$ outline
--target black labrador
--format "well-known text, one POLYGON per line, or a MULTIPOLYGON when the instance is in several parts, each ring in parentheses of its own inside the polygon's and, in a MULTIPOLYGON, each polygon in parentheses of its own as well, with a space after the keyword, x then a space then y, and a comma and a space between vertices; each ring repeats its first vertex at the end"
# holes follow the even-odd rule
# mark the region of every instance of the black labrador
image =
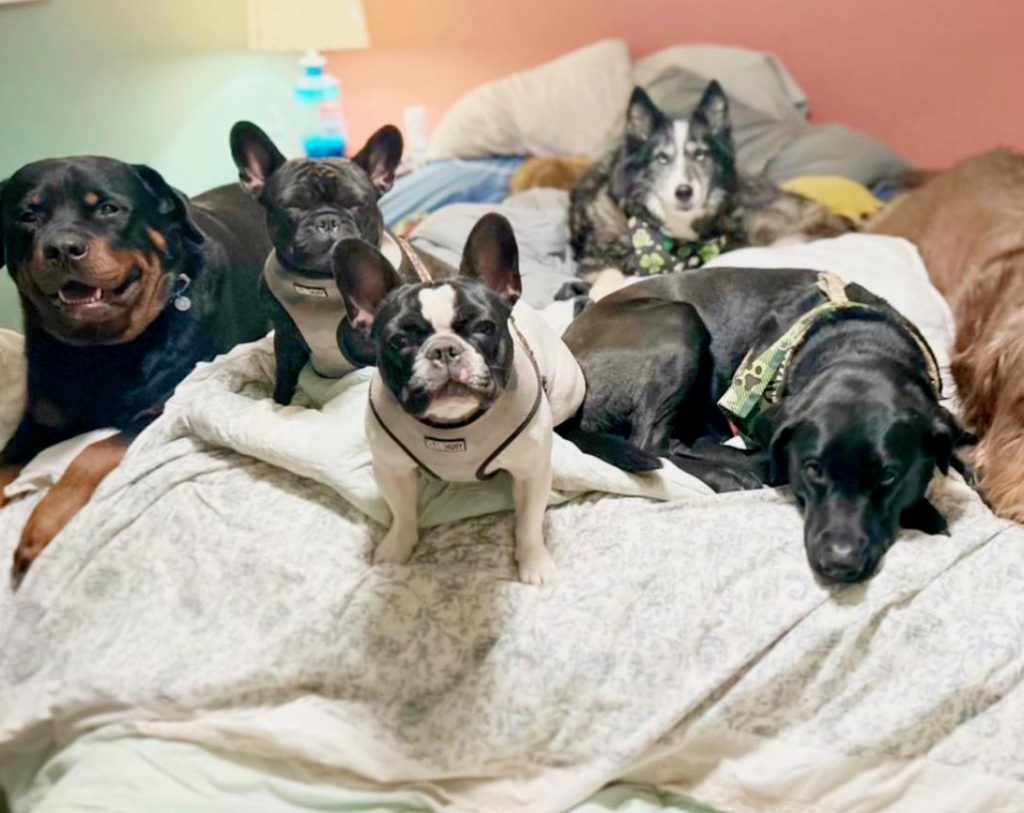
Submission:
POLYGON ((655 277, 626 287, 583 311, 563 336, 584 370, 588 385, 586 400, 575 422, 560 431, 572 440, 575 430, 623 436, 647 452, 665 456, 719 491, 790 483, 805 514, 805 545, 812 570, 829 581, 859 582, 872 576, 901 526, 931 533, 948 533, 946 521, 924 495, 936 467, 945 474, 951 464, 964 471, 955 449, 968 438, 954 417, 939 402, 938 370, 927 344, 911 324, 883 300, 858 285, 838 285, 841 297, 857 305, 817 310, 782 367, 744 427, 748 451, 719 445, 737 430, 718 403, 746 375, 752 383, 759 371, 743 363, 771 353, 802 317, 831 301, 814 270, 713 268, 655 277))

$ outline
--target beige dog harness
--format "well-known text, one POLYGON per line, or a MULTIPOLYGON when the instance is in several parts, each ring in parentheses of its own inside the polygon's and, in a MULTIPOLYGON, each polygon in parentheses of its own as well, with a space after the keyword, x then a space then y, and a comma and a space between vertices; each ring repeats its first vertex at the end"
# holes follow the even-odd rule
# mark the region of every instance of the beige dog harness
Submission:
MULTIPOLYGON (((319 375, 328 378, 340 378, 356 368, 341 352, 338 341, 339 328, 346 317, 346 308, 341 294, 333 278, 285 268, 281 264, 275 252, 271 252, 265 264, 263 274, 269 290, 291 317, 311 351, 311 364, 319 375)), ((381 248, 382 252, 395 269, 399 269, 406 257, 422 281, 429 282, 431 277, 423 262, 406 242, 385 232, 381 248)))
POLYGON ((370 388, 370 407, 373 418, 385 434, 419 466, 438 479, 457 482, 489 479, 499 471, 493 465, 497 457, 514 443, 536 418, 543 398, 547 397, 555 426, 574 414, 582 402, 585 390, 582 372, 564 343, 545 325, 538 325, 539 316, 521 302, 516 308, 517 319, 508 320, 514 345, 513 369, 506 390, 489 410, 461 425, 442 427, 420 421, 405 411, 378 374, 374 375, 370 388))

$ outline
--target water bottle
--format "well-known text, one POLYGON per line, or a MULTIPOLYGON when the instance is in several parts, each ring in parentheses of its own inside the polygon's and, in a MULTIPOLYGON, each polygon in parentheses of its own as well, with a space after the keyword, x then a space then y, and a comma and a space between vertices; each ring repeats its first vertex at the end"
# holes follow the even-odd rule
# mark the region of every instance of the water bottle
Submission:
POLYGON ((306 155, 311 158, 340 157, 345 154, 346 136, 341 97, 340 83, 336 77, 324 71, 326 59, 316 51, 307 51, 300 60, 301 75, 295 86, 295 95, 300 109, 299 130, 306 155))

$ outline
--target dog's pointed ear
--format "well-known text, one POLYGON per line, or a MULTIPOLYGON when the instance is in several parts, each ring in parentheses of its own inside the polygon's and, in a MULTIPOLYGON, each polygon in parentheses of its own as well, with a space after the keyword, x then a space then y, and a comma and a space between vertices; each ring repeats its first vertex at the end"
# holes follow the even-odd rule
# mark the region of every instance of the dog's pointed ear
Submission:
POLYGON ((627 149, 634 147, 647 141, 665 116, 642 87, 636 86, 633 91, 627 107, 625 136, 627 149))
POLYGON ((258 126, 247 121, 239 121, 232 128, 230 134, 230 146, 233 159, 239 172, 239 180, 244 190, 257 200, 260 198, 270 177, 285 163, 286 159, 273 142, 258 126))
POLYGON ((358 238, 347 238, 339 241, 333 248, 332 263, 335 280, 343 299, 350 324, 365 334, 370 334, 380 305, 390 292, 401 284, 401 278, 388 260, 377 248, 358 238))
POLYGON ((459 274, 480 280, 513 305, 522 295, 522 284, 519 269, 519 255, 517 242, 511 225, 505 217, 496 213, 489 213, 480 218, 471 231, 465 246, 459 274))
POLYGON ((392 125, 386 125, 375 132, 352 160, 366 172, 377 191, 379 197, 390 189, 394 182, 396 171, 401 161, 403 149, 403 139, 400 131, 392 125))
MULTIPOLYGON (((196 245, 200 245, 206 240, 193 220, 187 199, 183 194, 169 185, 159 172, 146 165, 136 164, 132 168, 143 185, 157 201, 157 210, 161 216, 165 217, 178 227, 182 238, 196 245)), ((161 236, 154 239, 162 244, 167 243, 161 236)))
POLYGON ((713 134, 722 134, 731 132, 728 103, 727 98, 721 86, 716 80, 712 80, 706 88, 693 114, 693 118, 699 122, 703 122, 713 134))

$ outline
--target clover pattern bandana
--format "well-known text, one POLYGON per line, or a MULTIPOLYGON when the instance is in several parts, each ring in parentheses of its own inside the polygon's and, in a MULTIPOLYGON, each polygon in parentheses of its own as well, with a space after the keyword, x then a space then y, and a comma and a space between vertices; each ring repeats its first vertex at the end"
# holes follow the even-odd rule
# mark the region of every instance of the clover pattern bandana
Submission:
POLYGON ((654 224, 636 217, 631 217, 628 221, 631 244, 634 254, 634 272, 640 276, 652 276, 698 268, 723 252, 724 238, 718 237, 706 242, 678 240, 665 234, 654 224))

